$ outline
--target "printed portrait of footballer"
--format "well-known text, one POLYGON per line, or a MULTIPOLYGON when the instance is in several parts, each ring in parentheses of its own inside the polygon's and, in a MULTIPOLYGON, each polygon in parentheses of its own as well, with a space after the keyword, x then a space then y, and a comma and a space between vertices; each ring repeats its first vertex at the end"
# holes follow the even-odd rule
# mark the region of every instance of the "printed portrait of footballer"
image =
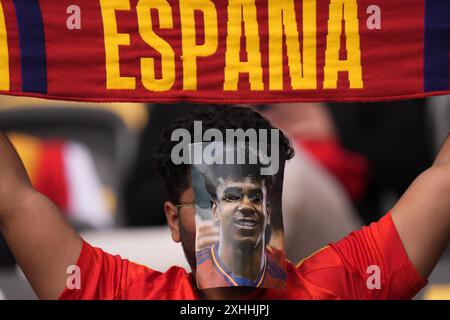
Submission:
POLYGON ((229 164, 191 165, 192 184, 194 189, 196 213, 196 239, 197 285, 198 289, 237 286, 275 288, 280 289, 284 288, 286 280, 286 272, 281 205, 281 197, 284 163, 280 167, 277 174, 265 175, 261 173, 262 164, 259 160, 254 164, 229 164))

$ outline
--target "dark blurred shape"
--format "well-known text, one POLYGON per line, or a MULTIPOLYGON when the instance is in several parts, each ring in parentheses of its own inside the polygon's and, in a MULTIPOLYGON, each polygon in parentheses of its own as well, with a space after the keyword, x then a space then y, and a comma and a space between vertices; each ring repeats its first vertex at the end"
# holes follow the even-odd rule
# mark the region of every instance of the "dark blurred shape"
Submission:
POLYGON ((272 124, 289 134, 292 142, 313 157, 316 162, 338 180, 352 200, 358 200, 365 194, 367 178, 368 163, 364 156, 358 153, 347 150, 340 144, 340 140, 336 132, 334 121, 330 111, 324 103, 282 103, 275 105, 270 105, 265 107, 257 106, 256 109, 270 120, 272 124))
POLYGON ((123 217, 123 205, 120 190, 130 162, 135 152, 134 140, 131 133, 121 119, 111 111, 93 108, 84 108, 50 107, 42 107, 34 106, 29 108, 12 109, 1 112, 0 125, 0 130, 21 132, 43 138, 56 137, 78 141, 86 145, 92 153, 103 184, 110 187, 117 197, 116 218, 119 225, 123 217))
MULTIPOLYGON (((58 137, 78 141, 87 146, 92 153, 102 182, 112 190, 116 198, 115 215, 116 225, 122 224, 123 216, 123 205, 120 191, 123 177, 127 169, 130 157, 134 156, 134 139, 123 121, 116 115, 110 111, 93 108, 83 108, 81 104, 79 108, 32 106, 24 108, 13 108, 0 111, 0 130, 24 133, 43 138, 58 137)), ((14 260, 0 234, 0 265, 14 265, 14 260)), ((74 227, 86 227, 81 224, 74 227)))
POLYGON ((426 100, 411 100, 406 101, 383 103, 335 103, 328 105, 332 113, 341 142, 346 149, 358 152, 366 156, 370 164, 370 170, 369 183, 366 195, 357 204, 358 209, 366 223, 377 220, 389 204, 385 204, 388 197, 398 198, 403 193, 416 177, 432 163, 432 131, 427 117, 426 100))

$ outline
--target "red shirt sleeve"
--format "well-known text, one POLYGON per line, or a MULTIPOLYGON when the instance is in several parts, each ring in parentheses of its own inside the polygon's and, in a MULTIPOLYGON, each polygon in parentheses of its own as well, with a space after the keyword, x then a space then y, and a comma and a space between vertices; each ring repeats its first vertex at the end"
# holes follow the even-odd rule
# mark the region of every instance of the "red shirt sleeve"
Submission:
POLYGON ((427 281, 422 279, 409 259, 394 224, 390 212, 377 222, 352 233, 338 242, 330 245, 305 261, 299 268, 305 278, 316 285, 331 291, 339 298, 344 299, 411 299, 426 285, 427 281))
POLYGON ((118 256, 111 255, 98 248, 95 248, 83 241, 82 249, 76 265, 79 269, 81 282, 80 283, 80 289, 72 289, 66 288, 60 296, 60 299, 66 299, 75 300, 79 299, 96 300, 104 300, 121 299, 122 293, 136 278, 145 273, 157 272, 144 266, 137 264, 131 262, 118 256))

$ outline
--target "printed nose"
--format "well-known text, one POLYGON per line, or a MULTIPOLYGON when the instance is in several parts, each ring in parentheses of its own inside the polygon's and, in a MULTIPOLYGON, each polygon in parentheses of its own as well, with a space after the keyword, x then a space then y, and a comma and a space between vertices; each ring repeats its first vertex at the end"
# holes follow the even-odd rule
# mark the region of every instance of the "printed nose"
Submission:
POLYGON ((253 207, 251 206, 251 202, 249 201, 243 201, 239 207, 238 209, 244 216, 249 215, 253 215, 255 211, 253 207))

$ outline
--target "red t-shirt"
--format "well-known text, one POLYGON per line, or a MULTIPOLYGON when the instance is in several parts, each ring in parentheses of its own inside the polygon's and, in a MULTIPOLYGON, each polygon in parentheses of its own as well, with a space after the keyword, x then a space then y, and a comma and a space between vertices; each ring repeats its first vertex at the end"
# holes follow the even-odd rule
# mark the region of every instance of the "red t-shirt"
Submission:
MULTIPOLYGON (((249 299, 411 299, 427 282, 421 278, 408 258, 393 222, 390 212, 379 221, 352 233, 338 242, 325 247, 303 261, 296 267, 291 263, 287 262, 287 281, 285 290, 269 289, 258 289, 244 298, 249 299), (379 289, 369 285, 368 282, 374 285, 373 270, 368 267, 376 265, 379 269, 379 289)), ((67 289, 61 294, 60 299, 165 299, 169 300, 198 299, 192 275, 180 267, 175 266, 163 273, 107 253, 84 242, 82 250, 77 264, 81 272, 81 289, 67 289)))

